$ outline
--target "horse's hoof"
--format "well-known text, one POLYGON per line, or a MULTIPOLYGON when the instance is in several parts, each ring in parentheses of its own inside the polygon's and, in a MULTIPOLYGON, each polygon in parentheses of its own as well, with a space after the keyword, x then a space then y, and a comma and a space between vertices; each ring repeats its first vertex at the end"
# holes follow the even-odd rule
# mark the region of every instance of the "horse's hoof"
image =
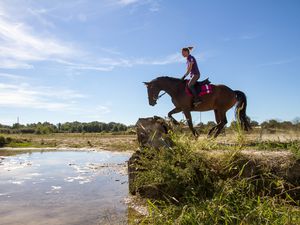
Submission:
POLYGON ((193 134, 196 139, 200 136, 199 135, 198 132, 194 132, 193 134))

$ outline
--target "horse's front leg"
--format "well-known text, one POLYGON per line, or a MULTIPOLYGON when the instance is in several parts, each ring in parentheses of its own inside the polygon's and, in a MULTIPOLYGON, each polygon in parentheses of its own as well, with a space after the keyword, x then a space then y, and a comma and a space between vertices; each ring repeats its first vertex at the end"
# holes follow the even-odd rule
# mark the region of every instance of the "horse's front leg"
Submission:
POLYGON ((187 120, 188 125, 194 136, 197 137, 198 135, 198 134, 194 128, 193 125, 192 121, 191 112, 189 111, 185 111, 183 112, 187 120))
POLYGON ((178 113, 182 111, 182 110, 178 108, 175 108, 169 112, 168 115, 168 116, 175 125, 178 125, 180 123, 171 115, 178 113))

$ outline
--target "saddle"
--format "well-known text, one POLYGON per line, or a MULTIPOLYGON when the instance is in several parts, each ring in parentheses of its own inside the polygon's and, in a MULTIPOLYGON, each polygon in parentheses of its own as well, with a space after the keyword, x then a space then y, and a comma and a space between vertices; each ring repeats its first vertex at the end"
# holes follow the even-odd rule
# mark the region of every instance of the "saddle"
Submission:
POLYGON ((198 81, 196 84, 196 86, 208 85, 212 83, 208 80, 210 79, 208 78, 202 81, 198 81))
MULTIPOLYGON (((213 85, 211 85, 211 81, 210 83, 209 78, 206 79, 202 81, 196 82, 196 84, 194 86, 196 91, 199 96, 201 96, 212 93, 213 89, 213 85)), ((186 86, 185 90, 186 92, 189 96, 193 96, 188 87, 188 84, 189 80, 186 81, 186 86)))

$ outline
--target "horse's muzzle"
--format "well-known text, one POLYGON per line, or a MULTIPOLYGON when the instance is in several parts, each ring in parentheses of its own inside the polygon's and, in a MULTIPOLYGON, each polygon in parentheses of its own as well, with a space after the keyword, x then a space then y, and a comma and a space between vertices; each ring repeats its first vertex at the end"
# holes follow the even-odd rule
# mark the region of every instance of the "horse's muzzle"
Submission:
POLYGON ((156 100, 151 100, 153 101, 149 101, 149 105, 154 106, 158 103, 157 102, 156 100))

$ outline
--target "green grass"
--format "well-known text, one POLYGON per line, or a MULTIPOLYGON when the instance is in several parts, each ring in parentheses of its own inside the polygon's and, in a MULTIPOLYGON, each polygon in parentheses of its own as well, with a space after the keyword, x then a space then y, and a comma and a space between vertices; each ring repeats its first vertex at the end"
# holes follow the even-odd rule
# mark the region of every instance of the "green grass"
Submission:
POLYGON ((52 143, 45 142, 43 139, 38 142, 34 142, 30 139, 22 138, 16 138, 0 136, 0 146, 3 147, 22 148, 34 147, 38 148, 49 147, 55 147, 55 143, 52 142, 52 143))
POLYGON ((56 146, 52 144, 35 143, 33 142, 28 141, 30 142, 11 142, 5 145, 5 147, 20 148, 31 148, 29 147, 37 148, 54 147, 56 146))
POLYGON ((236 145, 223 145, 212 139, 196 140, 185 134, 172 133, 171 137, 175 144, 174 147, 159 150, 149 149, 144 149, 138 164, 140 171, 137 175, 134 183, 136 190, 141 190, 145 187, 152 186, 157 187, 158 193, 148 200, 149 216, 144 218, 140 223, 145 224, 250 224, 300 224, 299 192, 293 192, 299 188, 296 184, 291 184, 281 178, 276 176, 267 168, 261 168, 249 176, 245 176, 252 163, 244 158, 240 151, 249 147, 264 150, 284 150, 293 152, 296 157, 299 152, 299 141, 284 143, 272 141, 268 142, 262 142, 250 145, 241 134, 237 138, 236 145), (216 166, 216 161, 209 157, 209 150, 220 150, 229 150, 219 158, 216 166))

